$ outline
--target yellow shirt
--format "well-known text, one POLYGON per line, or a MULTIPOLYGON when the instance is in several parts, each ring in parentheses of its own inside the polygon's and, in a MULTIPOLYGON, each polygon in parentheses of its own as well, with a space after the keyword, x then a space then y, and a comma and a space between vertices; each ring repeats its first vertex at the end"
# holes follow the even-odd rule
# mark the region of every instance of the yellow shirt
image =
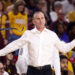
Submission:
POLYGON ((25 30, 27 30, 28 17, 27 17, 27 14, 24 14, 24 15, 20 13, 18 13, 17 15, 14 15, 13 12, 9 12, 8 15, 9 16, 10 26, 11 28, 17 28, 12 30, 13 34, 20 36, 24 33, 25 30), (23 28, 23 27, 25 27, 23 28), (22 29, 23 29, 23 30, 22 29), (21 31, 22 30, 22 31, 21 31))
POLYGON ((73 67, 70 61, 68 61, 68 71, 69 69, 72 73, 73 71, 73 67))
MULTIPOLYGON (((72 72, 73 72, 73 67, 70 61, 68 61, 68 70, 72 72)), ((53 72, 55 71, 54 67, 53 70, 52 68, 53 72)))
MULTIPOLYGON (((7 17, 4 13, 1 18, 0 16, 0 26, 1 24, 0 28, 5 28, 6 27, 6 23, 7 17)), ((3 30, 1 32, 4 39, 5 39, 6 32, 7 31, 3 30)))
POLYGON ((72 51, 69 51, 67 54, 68 59, 70 59, 71 55, 72 55, 72 51))
POLYGON ((75 20, 75 11, 72 11, 68 13, 68 16, 67 16, 70 22, 74 22, 75 20))

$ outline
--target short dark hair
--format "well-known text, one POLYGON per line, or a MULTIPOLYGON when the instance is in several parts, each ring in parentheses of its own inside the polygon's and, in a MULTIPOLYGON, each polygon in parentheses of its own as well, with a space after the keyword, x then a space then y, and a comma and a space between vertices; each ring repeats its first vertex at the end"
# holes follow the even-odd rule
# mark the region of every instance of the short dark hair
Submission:
POLYGON ((63 59, 68 59, 66 55, 60 55, 60 61, 63 59))

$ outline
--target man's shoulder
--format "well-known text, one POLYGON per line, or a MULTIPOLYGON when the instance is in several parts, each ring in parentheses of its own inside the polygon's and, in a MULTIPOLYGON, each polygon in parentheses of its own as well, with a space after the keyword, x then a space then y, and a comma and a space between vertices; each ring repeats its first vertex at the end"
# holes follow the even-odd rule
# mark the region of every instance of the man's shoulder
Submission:
MULTIPOLYGON (((48 34, 56 35, 56 33, 55 32, 51 30, 46 28, 45 30, 46 30, 48 34)), ((26 29, 25 34, 27 34, 35 32, 35 29, 31 29, 33 30, 27 30, 26 29)))
POLYGON ((53 31, 49 29, 47 29, 48 33, 55 35, 57 34, 53 31))
POLYGON ((30 30, 27 30, 23 33, 26 34, 30 33, 30 30))
POLYGON ((31 31, 33 30, 26 30, 24 33, 25 36, 29 36, 33 33, 31 31))

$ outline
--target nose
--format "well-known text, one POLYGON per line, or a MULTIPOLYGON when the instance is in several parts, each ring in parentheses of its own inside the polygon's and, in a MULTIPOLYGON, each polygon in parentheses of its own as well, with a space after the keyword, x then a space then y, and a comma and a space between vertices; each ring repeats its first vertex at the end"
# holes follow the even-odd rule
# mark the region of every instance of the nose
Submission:
POLYGON ((42 19, 40 19, 40 24, 42 21, 42 19))

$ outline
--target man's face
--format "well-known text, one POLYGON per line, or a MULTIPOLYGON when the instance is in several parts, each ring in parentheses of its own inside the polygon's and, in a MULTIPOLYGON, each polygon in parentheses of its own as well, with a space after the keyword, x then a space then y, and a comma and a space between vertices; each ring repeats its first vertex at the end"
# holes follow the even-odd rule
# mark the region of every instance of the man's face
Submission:
POLYGON ((61 65, 61 70, 63 71, 67 71, 68 69, 68 60, 66 59, 62 59, 60 63, 61 65))
POLYGON ((35 15, 33 19, 33 23, 36 27, 37 28, 41 28, 45 27, 45 19, 44 14, 40 12, 40 13, 35 14, 35 15))

